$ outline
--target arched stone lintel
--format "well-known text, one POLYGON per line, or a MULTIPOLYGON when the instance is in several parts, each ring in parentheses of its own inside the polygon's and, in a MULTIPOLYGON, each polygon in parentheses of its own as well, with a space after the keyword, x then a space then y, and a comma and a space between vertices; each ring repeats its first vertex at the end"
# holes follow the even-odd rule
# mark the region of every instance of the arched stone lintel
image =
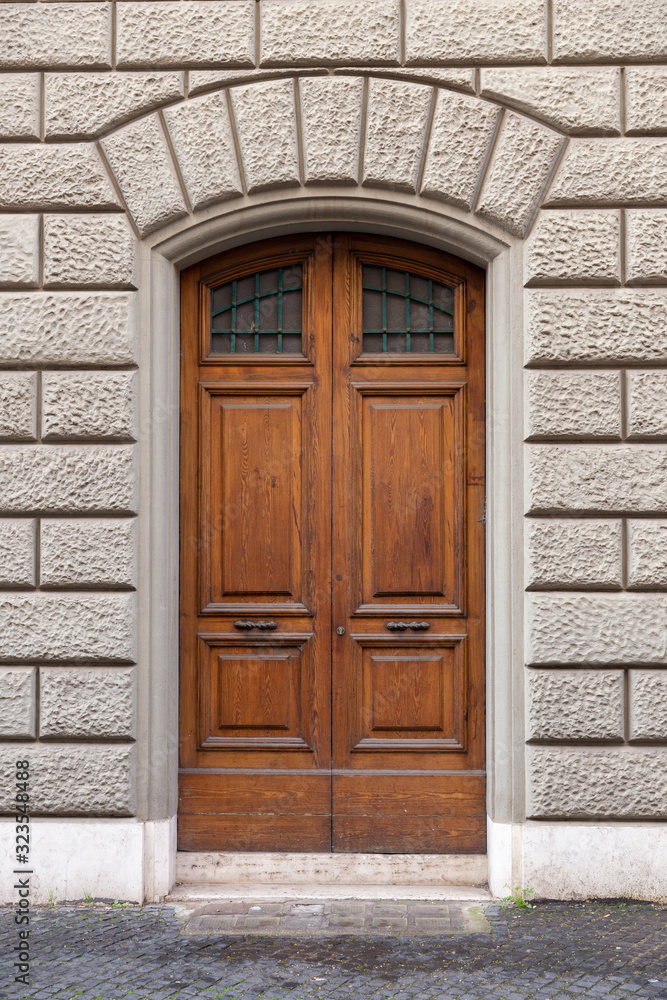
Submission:
POLYGON ((423 83, 379 77, 309 76, 255 82, 207 93, 138 119, 107 136, 100 145, 141 239, 189 216, 199 217, 209 206, 227 201, 240 208, 245 196, 283 189, 307 190, 320 185, 398 192, 400 200, 416 197, 430 204, 442 203, 489 222, 515 238, 524 238, 538 210, 565 145, 565 136, 525 116, 478 97, 423 83))

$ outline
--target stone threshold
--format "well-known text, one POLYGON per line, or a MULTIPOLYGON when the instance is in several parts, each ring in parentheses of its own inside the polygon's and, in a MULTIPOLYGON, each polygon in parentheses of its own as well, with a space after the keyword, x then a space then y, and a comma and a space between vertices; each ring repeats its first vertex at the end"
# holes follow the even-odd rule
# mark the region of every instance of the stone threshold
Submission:
POLYGON ((491 902, 493 898, 486 888, 467 885, 433 885, 347 884, 285 883, 281 884, 259 883, 201 883, 197 884, 177 884, 165 898, 166 903, 209 903, 257 900, 263 901, 332 900, 388 900, 491 902))

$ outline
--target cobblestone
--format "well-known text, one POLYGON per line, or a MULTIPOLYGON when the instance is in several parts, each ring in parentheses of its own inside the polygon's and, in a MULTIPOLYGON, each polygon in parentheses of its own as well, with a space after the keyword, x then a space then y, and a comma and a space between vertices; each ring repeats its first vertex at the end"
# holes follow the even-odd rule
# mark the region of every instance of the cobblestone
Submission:
MULTIPOLYGON (((667 999, 667 908, 651 904, 610 902, 582 903, 540 903, 531 911, 481 904, 489 924, 485 933, 452 933, 452 914, 463 911, 462 905, 388 901, 337 905, 305 902, 285 904, 265 919, 304 922, 301 926, 333 917, 378 920, 380 911, 389 919, 428 922, 428 937, 383 927, 351 936, 346 926, 336 935, 248 933, 232 937, 222 926, 217 933, 184 933, 197 908, 175 910, 174 906, 59 906, 33 910, 31 949, 33 956, 30 986, 11 985, 12 950, 16 937, 13 908, 0 909, 0 1000, 190 1000, 382 1000, 488 1000, 553 1000, 639 998, 667 999)), ((200 906, 211 919, 243 920, 257 903, 200 906)))

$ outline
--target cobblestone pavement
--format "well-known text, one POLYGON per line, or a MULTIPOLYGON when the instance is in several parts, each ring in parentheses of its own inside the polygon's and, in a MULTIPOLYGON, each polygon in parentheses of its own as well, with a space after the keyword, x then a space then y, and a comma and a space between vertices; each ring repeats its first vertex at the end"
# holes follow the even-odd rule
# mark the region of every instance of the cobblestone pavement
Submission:
POLYGON ((60 907, 33 910, 31 949, 34 955, 30 987, 18 987, 13 983, 12 950, 17 937, 11 908, 0 909, 0 1000, 190 1000, 195 997, 210 1000, 444 1000, 463 998, 506 1000, 569 1000, 583 997, 604 1000, 626 997, 667 998, 667 908, 644 904, 595 903, 591 904, 541 903, 533 910, 490 908, 485 912, 491 929, 485 933, 448 933, 426 937, 403 935, 296 937, 183 933, 187 923, 169 905, 140 908, 60 907))

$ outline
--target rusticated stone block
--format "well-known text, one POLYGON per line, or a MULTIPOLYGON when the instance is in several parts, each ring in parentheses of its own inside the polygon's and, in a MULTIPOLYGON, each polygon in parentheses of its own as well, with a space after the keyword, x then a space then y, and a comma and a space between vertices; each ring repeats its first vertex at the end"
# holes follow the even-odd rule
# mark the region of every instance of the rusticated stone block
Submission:
POLYGON ((626 116, 626 133, 630 135, 663 134, 667 131, 667 69, 662 66, 637 66, 625 68, 626 116))
POLYGON ((0 286, 9 287, 21 286, 34 287, 39 283, 39 217, 35 215, 0 215, 0 286))
POLYGON ((476 191, 489 146, 497 125, 500 112, 499 108, 471 97, 438 89, 422 187, 423 194, 443 200, 469 210, 476 191))
POLYGON ((130 124, 101 141, 103 148, 140 235, 144 236, 186 214, 187 210, 171 158, 166 139, 157 117, 153 115, 130 124))
POLYGON ((135 668, 41 667, 40 672, 40 739, 133 739, 135 735, 135 668))
POLYGON ((360 147, 363 81, 360 77, 327 77, 304 78, 299 81, 302 119, 305 177, 306 183, 321 182, 358 183, 360 147))
POLYGON ((14 780, 17 759, 28 760, 30 775, 30 811, 32 815, 99 816, 132 816, 136 810, 135 748, 131 745, 22 745, 0 746, 0 777, 3 785, 0 794, 0 814, 14 814, 14 780))
POLYGON ((571 141, 556 174, 545 203, 548 207, 571 206, 605 207, 619 205, 664 204, 667 199, 667 139, 643 139, 623 138, 612 142, 602 139, 576 139, 571 141))
POLYGON ((183 68, 201 65, 254 66, 254 29, 255 7, 253 0, 163 0, 159 2, 122 2, 117 6, 117 65, 122 68, 163 67, 183 68))
POLYGON ((406 0, 406 59, 409 64, 482 62, 491 63, 546 63, 546 5, 543 0, 460 0, 456 3, 434 3, 429 0, 406 0))
POLYGON ((5 663, 34 662, 58 663, 95 662, 129 664, 136 661, 135 610, 135 595, 114 593, 98 594, 57 594, 42 592, 34 594, 0 594, 0 661, 5 663))
POLYGON ((48 73, 45 77, 45 135, 51 138, 69 137, 94 138, 140 112, 147 112, 167 102, 183 96, 184 90, 183 74, 174 72, 124 73, 48 73))
POLYGON ((566 372, 550 371, 526 372, 526 436, 534 440, 549 438, 603 438, 621 440, 621 377, 619 372, 566 372))
POLYGON ((363 183, 367 185, 386 187, 408 191, 416 191, 417 176, 423 153, 427 121, 433 95, 432 88, 418 84, 376 78, 369 81, 368 114, 364 160, 363 183))
POLYGON ((616 590, 622 588, 622 527, 620 521, 604 520, 549 519, 545 520, 527 520, 526 525, 527 556, 526 575, 526 585, 532 589, 609 589, 616 590))
POLYGON ((137 288, 137 241, 125 216, 115 215, 78 215, 47 215, 44 219, 44 285, 50 288, 60 288, 84 285, 101 286, 116 288, 137 288))
POLYGON ((51 589, 70 588, 132 588, 136 586, 136 520, 132 519, 42 519, 40 531, 40 582, 42 587, 51 589))
POLYGON ((667 513, 667 450, 659 446, 625 445, 591 446, 559 445, 528 445, 527 511, 536 514, 553 514, 562 512, 619 514, 624 513, 667 513))
POLYGON ((0 147, 0 208, 35 209, 110 208, 119 207, 119 202, 94 146, 88 144, 40 145, 14 143, 0 147))
POLYGON ((622 670, 582 670, 545 669, 527 671, 527 738, 535 740, 562 741, 605 741, 622 742, 624 738, 623 696, 624 678, 622 670))
POLYGON ((298 161, 294 85, 292 80, 279 80, 231 89, 231 96, 247 189, 252 192, 269 188, 297 185, 300 181, 298 161))
POLYGON ((524 260, 524 278, 527 285, 552 284, 620 284, 620 211, 545 211, 540 214, 526 244, 524 260))
POLYGON ((35 679, 36 671, 34 667, 1 667, 0 672, 0 739, 34 739, 36 735, 36 686, 35 679))
POLYGON ((399 63, 399 28, 400 6, 398 0, 329 0, 325 4, 315 0, 294 0, 287 4, 280 0, 264 0, 260 5, 261 26, 260 30, 261 66, 332 64, 348 64, 395 65, 399 63))
POLYGON ((36 441, 37 403, 37 383, 38 377, 35 372, 0 372, 0 438, 8 440, 29 441, 36 441))
POLYGON ((137 323, 137 302, 135 293, 107 292, 63 293, 24 294, 0 293, 0 365, 63 365, 107 366, 130 364, 135 361, 135 342, 137 323))
POLYGON ((532 290, 526 293, 526 364, 548 364, 554 362, 667 362, 667 294, 664 290, 604 289, 548 290, 532 290))
POLYGON ((627 280, 629 284, 667 284, 667 210, 644 210, 627 210, 625 214, 626 226, 626 264, 627 280))
POLYGON ((132 513, 136 511, 136 472, 134 468, 133 447, 108 445, 66 446, 18 445, 0 450, 0 509, 8 513, 37 512, 90 513, 94 512, 132 513))
POLYGON ((133 440, 137 436, 136 415, 137 376, 135 372, 45 372, 42 377, 42 436, 45 441, 96 439, 133 440))
POLYGON ((626 376, 626 387, 628 419, 628 439, 667 438, 667 372, 657 371, 627 371, 626 376))
POLYGON ((628 586, 633 589, 647 590, 660 589, 667 589, 667 520, 638 519, 627 521, 628 539, 628 586))
POLYGON ((242 194, 242 188, 228 111, 226 94, 216 93, 193 101, 189 101, 165 112, 167 126, 191 205, 195 209, 242 194))
POLYGON ((529 818, 596 819, 659 819, 667 816, 667 749, 622 748, 530 747, 527 752, 528 794, 527 813, 529 818))
POLYGON ((0 518, 0 587, 31 588, 36 585, 35 570, 36 522, 31 519, 10 519, 0 518))
POLYGON ((564 140, 561 135, 513 113, 507 113, 502 124, 476 210, 480 214, 492 220, 514 235, 523 236, 538 206, 543 189, 564 140))
POLYGON ((67 2, 44 4, 18 3, 4 3, 0 5, 0 68, 64 68, 83 67, 91 69, 107 68, 111 66, 111 13, 107 4, 96 2, 67 2))
POLYGON ((0 74, 0 139, 40 138, 40 74, 0 74))
POLYGON ((630 731, 629 738, 634 741, 667 742, 667 670, 638 671, 633 669, 629 674, 629 690, 630 708, 629 717, 630 731))
POLYGON ((572 135, 618 135, 620 131, 620 70, 614 67, 596 68, 549 67, 527 67, 493 68, 481 70, 481 95, 497 99, 572 135))
POLYGON ((603 62, 627 59, 654 60, 667 56, 667 43, 664 27, 667 16, 667 5, 664 0, 656 0, 650 3, 618 3, 613 0, 588 0, 584 4, 578 0, 555 0, 553 10, 553 61, 603 62))
POLYGON ((526 657, 529 664, 536 666, 610 666, 664 664, 667 653, 667 598, 661 595, 649 594, 530 594, 527 598, 527 636, 526 657))

